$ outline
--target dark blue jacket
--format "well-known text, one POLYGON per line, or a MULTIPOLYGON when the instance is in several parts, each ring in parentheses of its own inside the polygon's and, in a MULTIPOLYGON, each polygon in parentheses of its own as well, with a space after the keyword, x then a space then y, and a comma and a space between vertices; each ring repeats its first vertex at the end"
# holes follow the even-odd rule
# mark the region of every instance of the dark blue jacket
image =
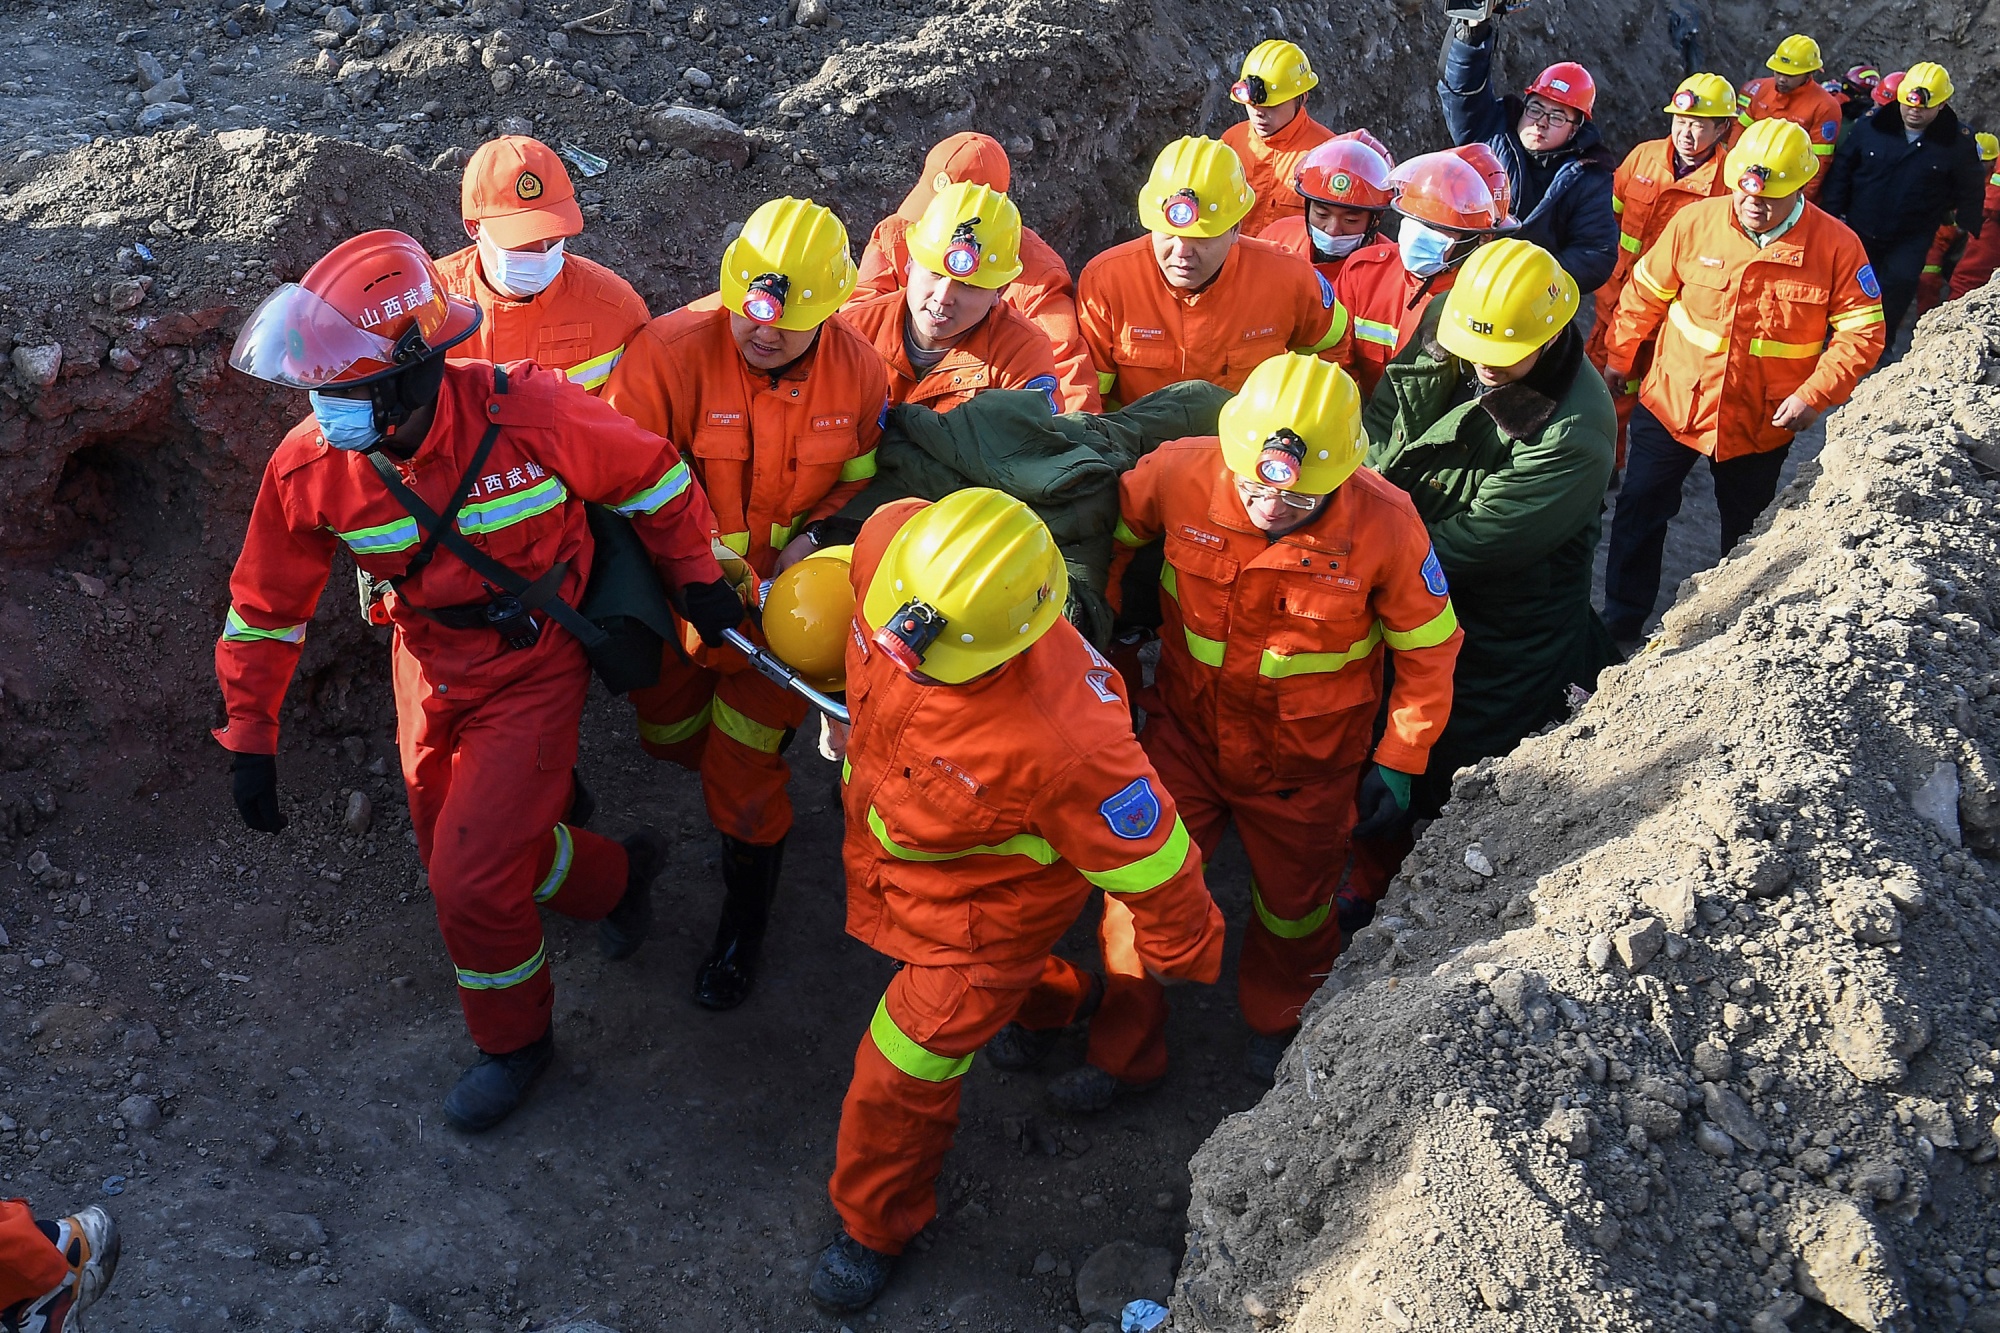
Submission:
POLYGON ((1514 235, 1550 250, 1586 295, 1605 283, 1615 266, 1620 228, 1612 206, 1615 158, 1603 144, 1595 123, 1586 119, 1569 142, 1553 153, 1528 152, 1515 132, 1525 104, 1521 97, 1496 95, 1491 88, 1492 35, 1490 29, 1477 43, 1448 34, 1440 63, 1439 100, 1455 145, 1485 142, 1505 165, 1514 194, 1513 211, 1523 225, 1514 235))
POLYGON ((1914 144, 1907 139, 1898 106, 1893 103, 1873 112, 1841 139, 1818 204, 1824 210, 1844 220, 1858 235, 1883 240, 1933 232, 1956 212, 1957 225, 1971 235, 1978 236, 1982 224, 1985 171, 1980 160, 1973 131, 1962 124, 1948 104, 1914 144))

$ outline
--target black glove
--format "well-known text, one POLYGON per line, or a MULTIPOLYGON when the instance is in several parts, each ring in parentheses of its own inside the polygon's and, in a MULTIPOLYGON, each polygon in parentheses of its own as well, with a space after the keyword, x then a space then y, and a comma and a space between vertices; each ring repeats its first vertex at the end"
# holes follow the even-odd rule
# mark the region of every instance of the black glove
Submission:
POLYGON ((1394 836, 1407 831, 1414 821, 1411 806, 1412 778, 1408 775, 1374 763, 1362 777, 1356 799, 1359 817, 1351 835, 1356 838, 1381 838, 1394 836))
POLYGON ((233 798, 245 824, 254 831, 274 834, 283 830, 289 822, 278 806, 276 756, 263 754, 237 753, 232 761, 233 798))
POLYGON ((745 604, 735 588, 726 579, 704 584, 691 585, 682 589, 685 617, 696 630, 704 644, 714 648, 724 643, 723 631, 740 626, 746 615, 745 604))

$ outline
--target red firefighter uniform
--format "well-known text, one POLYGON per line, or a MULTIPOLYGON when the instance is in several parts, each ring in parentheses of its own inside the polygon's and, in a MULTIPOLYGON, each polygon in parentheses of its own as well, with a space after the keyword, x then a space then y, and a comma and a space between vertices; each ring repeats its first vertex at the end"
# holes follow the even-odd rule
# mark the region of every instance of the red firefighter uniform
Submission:
MULTIPOLYGON (((750 368, 730 334, 729 315, 714 294, 654 320, 636 335, 603 394, 607 402, 645 428, 680 441, 717 517, 722 541, 764 579, 773 574, 778 553, 808 523, 835 513, 871 479, 886 399, 886 371, 871 345, 839 316, 827 320, 811 350, 776 376, 750 368)), ((760 676, 734 649, 706 649, 690 638, 687 663, 669 650, 658 686, 632 692, 642 745, 650 754, 701 772, 707 809, 718 832, 743 842, 769 846, 785 836, 792 822, 787 767, 779 752, 786 735, 805 719, 804 701, 760 676)))
MULTIPOLYGON (((1321 275, 1338 286, 1338 277, 1351 255, 1337 257, 1327 262, 1320 262, 1312 258, 1307 223, 1303 214, 1278 219, 1260 233, 1258 238, 1275 245, 1291 254, 1306 258, 1321 275)), ((1373 247, 1388 243, 1393 250, 1393 243, 1373 242, 1373 247)))
POLYGON ((478 304, 484 317, 477 331, 452 351, 453 359, 472 359, 506 363, 524 359, 562 373, 588 391, 600 391, 623 354, 630 336, 647 323, 649 311, 632 286, 605 266, 568 252, 554 283, 532 298, 517 301, 492 289, 481 271, 477 246, 470 246, 435 261, 448 291, 478 304))
POLYGON ((1950 299, 1956 299, 1985 284, 2000 264, 2000 169, 1996 169, 1987 183, 1983 204, 1984 218, 1979 236, 1970 239, 1952 276, 1949 291, 1950 299))
POLYGON ((1352 356, 1345 364, 1358 384, 1364 403, 1372 396, 1387 364, 1408 345, 1430 303, 1451 288, 1457 275, 1455 267, 1426 279, 1413 276, 1403 265, 1397 245, 1383 241, 1356 252, 1347 259, 1335 288, 1339 301, 1347 309, 1353 324, 1352 356))
POLYGON ((846 679, 853 724, 843 770, 849 934, 902 964, 862 1038, 842 1112, 830 1194, 849 1236, 874 1250, 896 1255, 936 1214, 935 1181, 956 1128, 962 1076, 983 1044, 1017 1016, 1046 1027, 1067 1023, 1089 989, 1087 975, 1048 953, 1099 888, 1129 905, 1136 955, 1163 977, 1212 982, 1221 970, 1222 922, 1203 881, 1201 860, 1173 802, 1131 732, 1129 706, 1118 674, 1061 618, 1028 649, 962 686, 916 682, 875 646, 861 603, 890 538, 924 503, 904 500, 876 512, 855 544, 856 633, 848 650, 846 679))
MULTIPOLYGON (((1161 658, 1142 741, 1207 859, 1233 821, 1251 864, 1253 912, 1239 962, 1238 995, 1244 1018, 1255 1032, 1278 1035, 1291 1029, 1343 946, 1333 898, 1350 865, 1357 788, 1383 693, 1385 648, 1396 653, 1387 729, 1373 751, 1374 761, 1405 773, 1420 773, 1450 711, 1453 669, 1462 636, 1424 526, 1407 495, 1364 468, 1342 483, 1313 521, 1273 540, 1249 522, 1215 436, 1168 442, 1124 476, 1113 589, 1134 548, 1163 538, 1161 658)), ((1133 955, 1122 900, 1111 900, 1102 927, 1108 989, 1090 1028, 1089 1063, 1133 1084, 1165 1074, 1165 993, 1133 955)))
MULTIPOLYGON (((1068 269, 1059 254, 1033 230, 1023 226, 1019 254, 1023 272, 1001 291, 1006 302, 1040 329, 1048 340, 1057 369, 1062 411, 1099 412, 1101 407, 1094 367, 1078 321, 1074 287, 1068 269)), ((877 223, 861 256, 855 289, 847 310, 882 293, 905 290, 910 256, 905 236, 916 220, 897 212, 877 223)))
POLYGON ((1302 103, 1293 118, 1269 140, 1255 134, 1248 119, 1230 124, 1219 137, 1240 159, 1246 181, 1254 190, 1257 197, 1241 225, 1245 236, 1258 236, 1281 217, 1304 217, 1305 201, 1293 190, 1293 181, 1299 164, 1312 149, 1334 137, 1333 131, 1313 120, 1302 103))
POLYGON ((35 1300, 56 1288, 69 1273, 70 1267, 47 1233, 39 1227, 26 1199, 0 1200, 0 1310, 7 1310, 23 1302, 35 1300))
POLYGON ((1945 299, 1945 290, 1951 274, 1948 270, 1948 264, 1953 247, 1960 240, 1961 232, 1955 223, 1947 222, 1940 226, 1927 253, 1920 278, 1914 311, 1920 315, 1934 308, 1945 299))
MULTIPOLYGON (((337 549, 344 546, 362 572, 402 583, 388 598, 400 753, 414 830, 472 1038, 486 1052, 510 1052, 539 1039, 548 1029, 553 995, 538 905, 586 920, 604 917, 626 891, 627 856, 620 844, 558 822, 570 801, 580 719, 590 673, 577 640, 550 622, 533 648, 511 651, 493 630, 450 628, 418 611, 487 603, 488 592, 472 569, 445 550, 405 580, 422 533, 362 454, 330 448, 311 417, 291 429, 268 462, 231 583, 231 604, 215 658, 228 721, 214 736, 231 751, 271 755, 278 749, 278 712, 337 549)), ((720 579, 711 549, 713 514, 674 447, 555 374, 523 361, 507 368, 503 393, 490 363, 449 365, 432 425, 413 459, 398 465, 405 483, 435 510, 443 512, 488 427, 499 427, 495 443, 457 519, 458 529, 485 553, 529 580, 560 567, 559 594, 574 605, 588 579, 593 551, 582 501, 603 502, 631 519, 672 587, 720 579)))
MULTIPOLYGON (((1708 161, 1684 176, 1675 176, 1673 141, 1665 137, 1640 144, 1626 158, 1615 173, 1613 207, 1620 222, 1620 249, 1611 277, 1597 290, 1595 323, 1586 346, 1586 355, 1601 371, 1608 358, 1608 340, 1620 294, 1633 268, 1681 209, 1697 201, 1730 193, 1721 169, 1727 150, 1718 144, 1708 161)), ((1619 427, 1619 456, 1622 461, 1625 427, 1637 399, 1638 387, 1653 357, 1650 343, 1639 351, 1626 392, 1613 396, 1619 427)))
POLYGON ((1844 121, 1840 103, 1819 83, 1809 80, 1789 95, 1777 91, 1775 77, 1767 75, 1744 84, 1738 94, 1738 124, 1729 141, 1732 146, 1744 130, 1757 121, 1772 118, 1788 120, 1803 127, 1810 137, 1813 153, 1821 160, 1821 168, 1804 187, 1808 202, 1815 202, 1827 174, 1826 168, 1840 136, 1844 121))
POLYGON ((1288 350, 1310 353, 1344 366, 1353 351, 1346 312, 1329 283, 1306 261, 1269 242, 1247 237, 1237 239, 1213 281, 1196 293, 1169 286, 1152 254, 1150 237, 1141 236, 1100 253, 1086 265, 1079 280, 1079 313, 1106 402, 1127 405, 1158 388, 1186 380, 1205 380, 1234 391, 1260 362, 1288 350))
POLYGON ((942 359, 926 373, 920 373, 910 363, 904 341, 908 293, 899 289, 844 308, 842 316, 871 342, 888 369, 890 403, 909 403, 941 412, 949 411, 987 388, 1034 389, 1048 397, 1052 412, 1061 412, 1057 370, 1049 343, 1042 331, 1003 299, 996 302, 984 320, 947 349, 942 359))

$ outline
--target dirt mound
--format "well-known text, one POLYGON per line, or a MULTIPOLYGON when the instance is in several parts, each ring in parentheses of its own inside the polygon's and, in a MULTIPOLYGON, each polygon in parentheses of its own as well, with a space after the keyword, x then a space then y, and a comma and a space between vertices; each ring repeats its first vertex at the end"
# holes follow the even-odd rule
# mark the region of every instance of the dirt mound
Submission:
POLYGON ((1186 1328, 1666 1329, 1828 1327, 1829 1309, 1864 1329, 2000 1328, 2000 1095, 2000 894, 1999 681, 1994 654, 2000 599, 2000 287, 1928 316, 1906 361, 1866 382, 1764 532, 1682 597, 1657 639, 1564 725, 1462 775, 1443 818, 1430 825, 1372 925, 1355 936, 1265 1103, 1222 1127, 1195 1158, 1188 1254, 1175 1307, 1186 1328))

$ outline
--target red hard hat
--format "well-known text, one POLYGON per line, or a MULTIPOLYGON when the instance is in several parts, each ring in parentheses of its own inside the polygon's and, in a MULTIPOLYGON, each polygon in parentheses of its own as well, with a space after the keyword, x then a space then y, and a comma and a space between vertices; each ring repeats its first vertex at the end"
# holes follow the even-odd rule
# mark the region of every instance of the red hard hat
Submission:
POLYGON ((1342 207, 1377 210, 1386 209, 1393 199, 1389 164, 1372 148, 1360 140, 1337 138, 1322 143, 1309 152, 1296 169, 1292 183, 1296 193, 1309 200, 1342 207))
POLYGON ((393 375, 466 339, 478 326, 482 315, 475 304, 450 295, 429 256, 415 239, 395 230, 377 230, 349 238, 324 255, 299 281, 276 288, 253 311, 238 335, 229 364, 256 378, 300 388, 361 384, 393 375))
POLYGON ((1524 95, 1532 94, 1578 111, 1587 118, 1592 114, 1596 92, 1593 78, 1580 63, 1565 61, 1548 66, 1524 91, 1524 95))
POLYGON ((1492 196, 1499 225, 1505 225, 1512 220, 1511 195, 1511 183, 1504 165, 1488 144, 1478 141, 1450 151, 1475 169, 1487 185, 1492 196))
POLYGON ((1451 151, 1428 153, 1409 160, 1393 170, 1390 180, 1397 190, 1393 205, 1397 213, 1430 225, 1459 231, 1484 232, 1493 230, 1498 219, 1493 195, 1479 171, 1451 151))
POLYGON ((1877 106, 1885 106, 1896 101, 1907 71, 1896 71, 1882 78, 1872 93, 1872 99, 1877 106))
POLYGON ((1358 128, 1332 136, 1335 140, 1354 141, 1364 144, 1380 156, 1384 162, 1393 168, 1396 162, 1395 156, 1382 141, 1365 128, 1358 128))

